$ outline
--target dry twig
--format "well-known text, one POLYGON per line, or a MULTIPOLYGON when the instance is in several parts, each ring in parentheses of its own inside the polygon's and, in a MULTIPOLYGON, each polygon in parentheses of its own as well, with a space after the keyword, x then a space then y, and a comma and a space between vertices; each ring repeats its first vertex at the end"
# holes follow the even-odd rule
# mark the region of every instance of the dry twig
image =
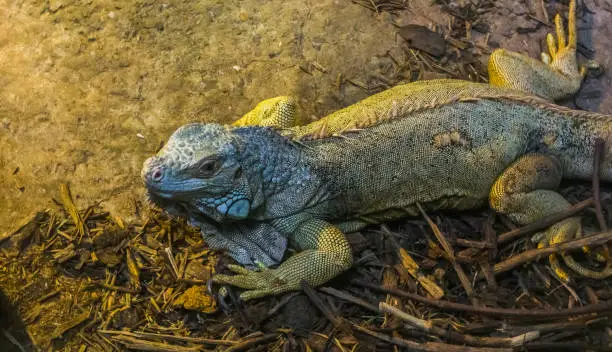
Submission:
POLYGON ((352 280, 351 283, 359 286, 366 287, 379 292, 388 293, 406 298, 436 307, 442 310, 459 311, 490 316, 526 318, 534 318, 547 319, 608 312, 612 310, 612 302, 608 302, 584 306, 576 308, 559 310, 525 309, 512 309, 485 307, 478 307, 442 300, 435 300, 400 290, 387 288, 360 280, 352 280))
POLYGON ((441 231, 440 231, 438 227, 425 212, 421 205, 417 202, 416 204, 418 208, 422 215, 429 225, 433 232, 436 237, 440 243, 444 251, 446 259, 451 263, 458 277, 460 282, 466 293, 475 306, 477 302, 473 295, 473 289, 469 280, 465 272, 461 266, 456 260, 453 249, 449 242, 441 231))
POLYGON ((380 302, 379 307, 381 311, 396 316, 405 321, 411 326, 415 327, 427 333, 435 335, 442 338, 447 338, 450 342, 475 346, 492 347, 514 347, 521 346, 540 337, 539 331, 532 331, 513 337, 481 337, 459 333, 455 331, 449 330, 434 326, 432 322, 420 319, 398 309, 383 302, 380 302))

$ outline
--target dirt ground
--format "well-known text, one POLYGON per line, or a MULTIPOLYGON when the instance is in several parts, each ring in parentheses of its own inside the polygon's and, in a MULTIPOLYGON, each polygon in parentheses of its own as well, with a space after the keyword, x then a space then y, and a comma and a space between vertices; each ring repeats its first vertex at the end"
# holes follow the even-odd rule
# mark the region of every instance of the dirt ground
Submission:
MULTIPOLYGON (((314 119, 364 98, 369 92, 352 84, 337 85, 338 76, 367 84, 381 72, 387 52, 402 56, 404 40, 397 35, 397 26, 412 23, 434 26, 443 34, 451 17, 428 0, 409 1, 409 9, 394 15, 384 12, 379 14, 346 0, 288 1, 279 0, 265 1, 144 1, 66 0, 22 1, 0 0, 0 230, 4 230, 17 220, 49 204, 61 182, 69 182, 79 205, 86 206, 99 201, 114 214, 130 219, 138 216, 143 190, 139 175, 142 164, 177 127, 192 121, 231 122, 264 98, 289 94, 298 96, 305 116, 314 119)), ((547 28, 541 1, 498 0, 484 17, 490 35, 488 39, 472 30, 475 41, 495 47, 500 46, 538 56, 547 28)), ((606 0, 585 0, 588 10, 582 7, 580 27, 581 52, 595 59, 604 67, 611 67, 612 5, 606 0)), ((612 74, 606 72, 602 77, 589 78, 575 101, 579 107, 612 114, 612 74)), ((549 13, 564 6, 546 2, 549 13)))

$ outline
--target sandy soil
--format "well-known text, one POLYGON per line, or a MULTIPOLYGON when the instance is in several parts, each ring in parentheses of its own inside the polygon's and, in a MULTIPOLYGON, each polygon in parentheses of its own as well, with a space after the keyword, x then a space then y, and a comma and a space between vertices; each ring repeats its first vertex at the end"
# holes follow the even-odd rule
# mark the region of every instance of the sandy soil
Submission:
MULTIPOLYGON (((28 214, 50 204, 61 182, 69 182, 80 207, 102 201, 105 208, 125 218, 138 216, 143 190, 139 175, 142 163, 180 125, 193 121, 231 122, 264 98, 289 94, 298 96, 305 117, 314 119, 364 98, 368 93, 350 84, 336 86, 338 75, 366 83, 383 68, 385 52, 402 53, 401 46, 405 45, 393 23, 437 24, 443 31, 450 17, 428 0, 411 0, 410 10, 395 17, 387 13, 377 14, 347 0, 271 1, 183 0, 152 1, 67 0, 25 1, 0 0, 0 232, 28 214)), ((539 1, 497 0, 495 8, 485 16, 490 29, 489 43, 538 56, 546 31, 545 16, 539 1)), ((607 38, 612 36, 612 7, 607 0, 585 0, 589 11, 581 11, 580 34, 583 52, 591 55, 605 67, 612 67, 612 49, 607 38)), ((600 78, 589 78, 575 101, 579 107, 612 114, 612 74, 604 73, 600 78)), ((558 5, 552 2, 547 5, 550 14, 558 5)))

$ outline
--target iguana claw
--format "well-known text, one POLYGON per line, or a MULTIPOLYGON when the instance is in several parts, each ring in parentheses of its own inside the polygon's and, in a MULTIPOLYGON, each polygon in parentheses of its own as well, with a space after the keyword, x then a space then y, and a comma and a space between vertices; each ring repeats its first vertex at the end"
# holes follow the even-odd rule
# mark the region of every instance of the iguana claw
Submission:
POLYGON ((542 53, 542 58, 544 62, 565 75, 570 79, 578 80, 579 83, 586 73, 587 68, 583 66, 578 67, 576 60, 577 37, 576 14, 576 5, 575 0, 571 0, 569 6, 568 17, 567 36, 563 23, 562 17, 558 14, 554 17, 556 35, 556 39, 552 33, 548 33, 546 38, 548 49, 548 53, 542 53))
POLYGON ((226 284, 236 286, 247 290, 240 295, 241 299, 248 300, 288 291, 295 289, 292 285, 279 278, 276 269, 264 269, 260 271, 249 270, 237 265, 230 264, 226 267, 237 275, 224 275, 218 274, 213 277, 213 282, 221 284, 226 284))

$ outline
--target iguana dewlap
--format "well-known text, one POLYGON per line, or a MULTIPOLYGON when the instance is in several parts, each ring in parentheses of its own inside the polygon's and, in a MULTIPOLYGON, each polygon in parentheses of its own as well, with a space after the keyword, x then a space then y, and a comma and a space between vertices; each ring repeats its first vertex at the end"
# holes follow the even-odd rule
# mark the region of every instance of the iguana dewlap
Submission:
MULTIPOLYGON (((571 1, 569 13, 569 33, 566 39, 560 17, 556 16, 557 38, 548 37, 550 54, 542 62, 500 49, 492 54, 489 65, 490 85, 454 80, 422 81, 394 87, 305 126, 292 126, 296 120, 295 103, 289 98, 280 97, 265 101, 232 126, 195 123, 179 128, 159 153, 146 161, 142 173, 151 200, 171 213, 188 217, 193 224, 199 226, 212 247, 226 249, 241 263, 271 265, 282 259, 287 239, 299 252, 284 260, 278 268, 254 271, 232 265, 235 276, 217 275, 214 280, 248 289, 241 296, 247 299, 299 289, 301 279, 319 286, 352 266, 352 253, 344 233, 374 223, 417 214, 417 203, 430 210, 449 209, 468 209, 487 204, 520 224, 526 224, 571 206, 556 190, 562 178, 587 179, 592 177, 594 148, 598 138, 607 142, 600 178, 605 181, 612 181, 612 161, 609 145, 612 128, 612 117, 558 106, 549 101, 573 94, 579 87, 585 71, 576 64, 575 0, 571 1)), ((574 216, 548 228, 543 244, 568 240, 581 235, 580 219, 574 216)), ((565 264, 582 275, 599 278, 612 274, 610 267, 600 272, 581 267, 565 254, 565 264)), ((568 278, 552 255, 551 264, 560 277, 568 278)))

